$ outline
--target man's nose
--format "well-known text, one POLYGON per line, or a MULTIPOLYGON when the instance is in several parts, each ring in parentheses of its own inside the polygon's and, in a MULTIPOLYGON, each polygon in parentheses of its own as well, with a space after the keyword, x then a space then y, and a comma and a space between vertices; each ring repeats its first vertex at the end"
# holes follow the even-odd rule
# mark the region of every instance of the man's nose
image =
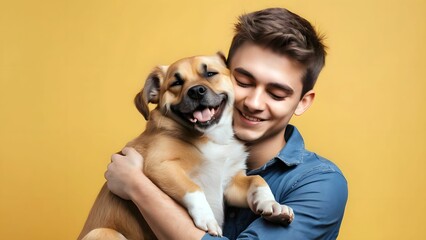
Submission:
POLYGON ((247 96, 244 102, 245 106, 251 111, 261 111, 265 109, 265 104, 263 90, 258 88, 256 88, 247 96))

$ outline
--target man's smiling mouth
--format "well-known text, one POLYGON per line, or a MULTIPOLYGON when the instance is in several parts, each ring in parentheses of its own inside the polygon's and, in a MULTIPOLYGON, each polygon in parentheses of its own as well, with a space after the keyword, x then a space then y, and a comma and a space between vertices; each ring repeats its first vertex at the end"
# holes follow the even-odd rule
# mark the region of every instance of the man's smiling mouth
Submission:
POLYGON ((241 115, 246 119, 250 121, 256 122, 260 122, 264 120, 257 118, 249 116, 240 111, 241 115))

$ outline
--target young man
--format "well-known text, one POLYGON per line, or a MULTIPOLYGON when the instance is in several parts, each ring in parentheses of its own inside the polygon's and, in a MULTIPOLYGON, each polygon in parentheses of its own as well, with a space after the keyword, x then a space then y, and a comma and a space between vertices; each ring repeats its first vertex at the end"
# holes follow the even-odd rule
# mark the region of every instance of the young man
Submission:
MULTIPOLYGON (((347 182, 338 167, 331 162, 305 149, 302 137, 295 127, 288 124, 293 114, 301 115, 309 108, 315 97, 313 86, 324 64, 326 55, 322 41, 308 21, 285 9, 275 8, 251 13, 241 16, 228 56, 228 64, 235 79, 234 83, 235 91, 234 128, 236 137, 245 143, 250 153, 247 163, 247 175, 257 174, 262 176, 269 184, 278 202, 294 208, 295 220, 288 227, 272 223, 246 209, 227 207, 224 229, 224 236, 231 239, 336 239, 343 216, 347 197, 347 182)), ((196 228, 186 211, 160 190, 140 171, 143 159, 137 152, 126 147, 123 152, 126 156, 114 155, 105 175, 110 189, 114 193, 135 203, 159 239, 209 239, 213 237, 196 228)))

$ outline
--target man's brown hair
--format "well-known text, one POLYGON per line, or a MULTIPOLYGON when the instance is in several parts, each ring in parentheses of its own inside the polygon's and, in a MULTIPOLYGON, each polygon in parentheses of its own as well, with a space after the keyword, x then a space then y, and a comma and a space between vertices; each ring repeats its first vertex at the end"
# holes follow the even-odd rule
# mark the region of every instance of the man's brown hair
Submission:
POLYGON ((239 16, 239 21, 235 26, 235 34, 231 44, 228 56, 228 64, 230 63, 233 56, 239 47, 247 42, 255 44, 269 49, 276 53, 284 55, 296 61, 304 66, 306 71, 302 79, 303 88, 301 98, 307 92, 313 88, 320 72, 324 65, 326 53, 323 42, 323 37, 318 35, 310 23, 305 19, 283 8, 269 8, 239 16))

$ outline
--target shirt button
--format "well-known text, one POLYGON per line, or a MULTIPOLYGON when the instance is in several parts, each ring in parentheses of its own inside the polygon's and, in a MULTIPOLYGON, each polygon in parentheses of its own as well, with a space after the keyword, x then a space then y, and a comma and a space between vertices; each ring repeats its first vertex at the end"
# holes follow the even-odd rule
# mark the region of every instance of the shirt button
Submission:
POLYGON ((230 218, 234 218, 236 214, 234 213, 236 212, 230 212, 229 215, 230 218))

